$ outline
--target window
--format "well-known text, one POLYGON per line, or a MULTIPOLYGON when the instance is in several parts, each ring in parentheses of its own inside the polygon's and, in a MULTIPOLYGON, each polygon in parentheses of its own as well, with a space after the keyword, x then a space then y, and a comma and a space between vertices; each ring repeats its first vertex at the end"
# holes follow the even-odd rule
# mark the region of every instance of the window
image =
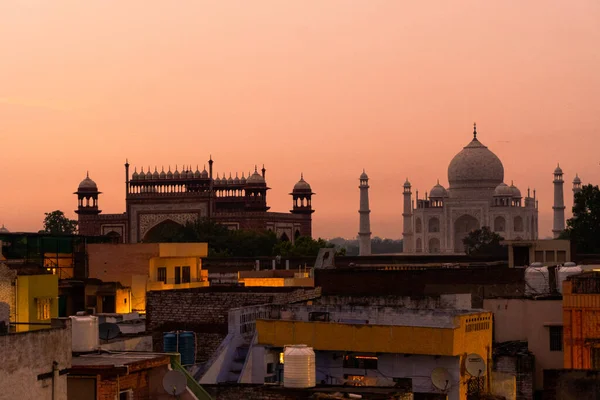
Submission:
POLYGON ((592 347, 591 350, 591 365, 592 369, 596 370, 600 369, 600 348, 592 347))
POLYGON ((126 391, 121 391, 119 394, 119 400, 133 400, 133 392, 132 390, 128 390, 126 391))
POLYGON ((550 351, 563 351, 563 326, 549 326, 550 344, 550 351))
POLYGON ((37 319, 40 320, 50 320, 51 318, 51 307, 52 299, 50 298, 38 298, 37 300, 36 298, 37 306, 37 319))
POLYGON ((358 355, 344 355, 343 366, 345 368, 368 369, 377 369, 377 364, 378 360, 376 356, 358 355))
POLYGON ((191 281, 190 266, 186 266, 182 267, 182 283, 190 283, 191 281))
POLYGON ((181 282, 181 267, 177 266, 176 268, 175 266, 175 272, 174 283, 176 284, 180 284, 181 282))
POLYGON ((166 267, 159 267, 157 271, 157 281, 162 282, 166 284, 167 282, 167 271, 166 267))

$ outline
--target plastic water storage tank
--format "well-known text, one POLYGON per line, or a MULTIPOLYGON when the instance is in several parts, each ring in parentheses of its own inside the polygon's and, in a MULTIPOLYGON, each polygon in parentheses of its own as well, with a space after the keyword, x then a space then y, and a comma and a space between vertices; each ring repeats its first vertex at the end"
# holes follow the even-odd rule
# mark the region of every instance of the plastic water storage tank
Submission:
POLYGON ((177 334, 174 332, 168 332, 164 334, 163 339, 163 348, 164 352, 171 353, 177 353, 177 334))
POLYGON ((295 388, 310 388, 316 386, 316 373, 315 354, 312 348, 305 345, 293 345, 291 346, 286 346, 284 350, 284 387, 295 388))
POLYGON ((176 331, 174 332, 168 332, 163 335, 163 346, 164 352, 173 353, 179 353, 181 357, 181 365, 191 365, 195 364, 195 357, 196 351, 195 344, 195 333, 188 331, 176 331))
POLYGON ((191 365, 195 364, 195 333, 187 331, 189 332, 181 332, 179 335, 179 346, 178 351, 181 356, 181 365, 191 365))
POLYGON ((72 324, 72 351, 77 353, 84 352, 91 352, 96 351, 99 347, 99 330, 98 317, 87 315, 84 313, 78 313, 78 315, 70 317, 72 324))

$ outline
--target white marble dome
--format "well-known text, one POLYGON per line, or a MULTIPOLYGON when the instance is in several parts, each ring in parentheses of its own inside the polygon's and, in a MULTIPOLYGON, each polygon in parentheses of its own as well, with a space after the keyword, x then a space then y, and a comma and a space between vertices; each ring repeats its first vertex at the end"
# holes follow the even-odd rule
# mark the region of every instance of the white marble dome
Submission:
POLYGON ((459 189, 464 188, 493 188, 501 184, 504 179, 504 169, 502 163, 498 157, 478 140, 475 135, 472 141, 459 152, 451 161, 448 168, 448 179, 451 190, 455 188, 459 189))
POLYGON ((448 194, 445 188, 441 185, 440 186, 439 179, 437 183, 433 188, 432 188, 429 194, 429 198, 440 198, 447 197, 448 194))
POLYGON ((494 191, 494 196, 502 196, 511 197, 513 196, 513 192, 511 187, 504 183, 502 183, 496 187, 494 191))

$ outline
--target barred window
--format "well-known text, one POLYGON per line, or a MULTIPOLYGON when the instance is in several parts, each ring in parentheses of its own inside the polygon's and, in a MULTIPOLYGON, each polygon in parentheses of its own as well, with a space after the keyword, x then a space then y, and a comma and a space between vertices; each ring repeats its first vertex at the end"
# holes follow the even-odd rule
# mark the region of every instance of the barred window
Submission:
POLYGON ((50 298, 38 298, 37 300, 36 298, 37 312, 37 319, 41 321, 48 320, 52 319, 51 318, 51 309, 52 299, 50 298))
POLYGON ((550 351, 563 351, 563 326, 549 326, 550 347, 550 351))

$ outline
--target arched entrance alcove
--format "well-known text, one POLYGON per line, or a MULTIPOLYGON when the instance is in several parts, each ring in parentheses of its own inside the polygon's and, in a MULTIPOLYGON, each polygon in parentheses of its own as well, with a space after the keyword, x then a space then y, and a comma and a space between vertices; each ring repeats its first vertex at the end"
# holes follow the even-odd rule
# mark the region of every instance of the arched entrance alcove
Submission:
POLYGON ((167 219, 153 226, 145 235, 142 241, 147 243, 168 242, 173 242, 181 231, 182 225, 170 219, 167 219))
POLYGON ((472 231, 480 228, 480 224, 477 218, 467 214, 464 214, 455 221, 454 226, 454 252, 465 252, 464 245, 462 239, 464 238, 472 231))

